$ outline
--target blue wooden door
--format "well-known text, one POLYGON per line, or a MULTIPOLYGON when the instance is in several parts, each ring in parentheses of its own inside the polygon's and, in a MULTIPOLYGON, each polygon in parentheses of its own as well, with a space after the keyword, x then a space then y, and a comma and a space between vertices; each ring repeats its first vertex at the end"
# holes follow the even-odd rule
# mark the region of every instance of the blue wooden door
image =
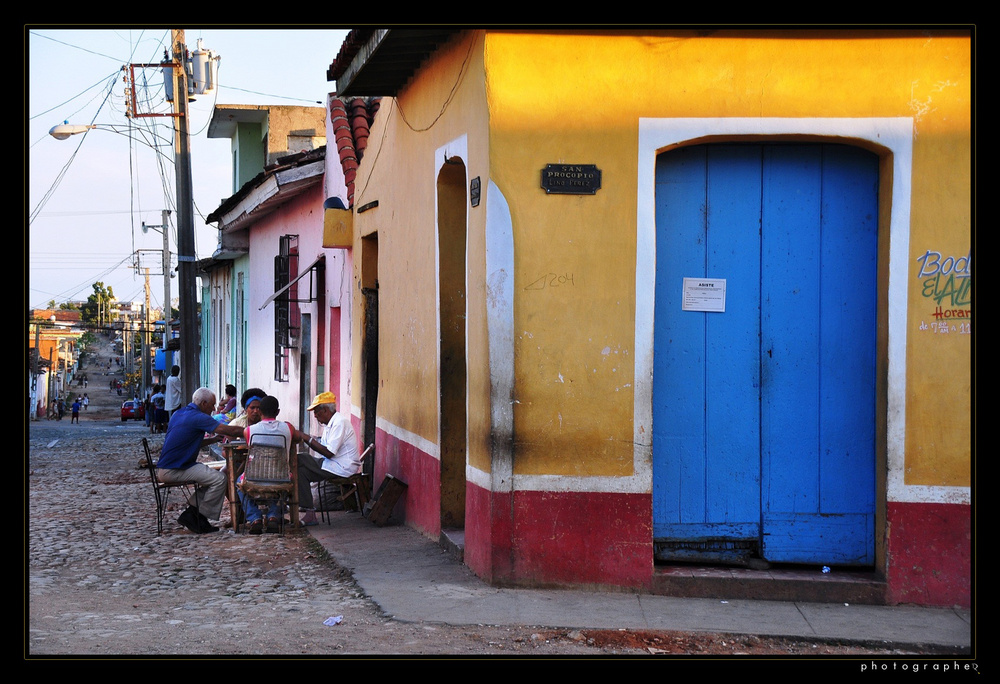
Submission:
POLYGON ((657 164, 657 255, 653 396, 653 467, 654 539, 667 557, 686 559, 759 556, 777 562, 867 565, 874 562, 874 453, 877 220, 877 157, 856 148, 838 145, 702 145, 661 154, 657 164), (681 311, 683 277, 725 278, 726 310, 720 313, 681 311))

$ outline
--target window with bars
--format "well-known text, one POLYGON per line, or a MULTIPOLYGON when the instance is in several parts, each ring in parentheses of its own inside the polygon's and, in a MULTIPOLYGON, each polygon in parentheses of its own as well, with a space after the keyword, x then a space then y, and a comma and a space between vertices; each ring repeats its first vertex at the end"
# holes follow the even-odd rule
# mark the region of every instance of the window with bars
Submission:
MULTIPOLYGON (((300 326, 300 315, 297 303, 297 282, 283 292, 274 300, 275 356, 275 369, 274 380, 281 382, 288 381, 290 349, 297 343, 300 326)), ((274 259, 274 285, 276 293, 290 284, 298 274, 298 235, 282 235, 279 240, 279 250, 274 259)))

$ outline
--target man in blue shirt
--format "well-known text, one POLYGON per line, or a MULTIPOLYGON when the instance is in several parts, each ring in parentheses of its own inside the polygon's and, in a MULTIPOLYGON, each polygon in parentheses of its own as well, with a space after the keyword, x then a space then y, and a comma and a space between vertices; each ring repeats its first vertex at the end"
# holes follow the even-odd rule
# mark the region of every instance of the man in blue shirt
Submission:
POLYGON ((195 485, 195 491, 189 500, 189 506, 177 520, 194 533, 215 532, 218 528, 210 524, 209 519, 219 520, 226 489, 226 476, 197 461, 200 449, 225 437, 240 438, 243 433, 243 428, 222 424, 210 416, 216 405, 216 395, 208 388, 202 387, 194 392, 191 403, 177 410, 169 421, 162 451, 157 464, 157 478, 167 484, 190 483, 195 485), (206 439, 206 433, 220 436, 206 439))

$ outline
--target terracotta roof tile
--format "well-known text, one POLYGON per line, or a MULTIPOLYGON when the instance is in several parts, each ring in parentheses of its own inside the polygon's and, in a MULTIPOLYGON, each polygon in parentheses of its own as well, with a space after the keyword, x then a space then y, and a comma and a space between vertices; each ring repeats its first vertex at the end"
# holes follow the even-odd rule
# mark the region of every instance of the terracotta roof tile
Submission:
MULTIPOLYGON (((368 101, 362 98, 354 98, 346 105, 340 98, 332 97, 329 104, 331 123, 334 130, 335 143, 344 173, 349 207, 353 207, 354 193, 354 183, 361 159, 366 148, 372 121, 379 107, 379 98, 368 101)), ((348 41, 346 41, 337 59, 341 59, 348 41)))

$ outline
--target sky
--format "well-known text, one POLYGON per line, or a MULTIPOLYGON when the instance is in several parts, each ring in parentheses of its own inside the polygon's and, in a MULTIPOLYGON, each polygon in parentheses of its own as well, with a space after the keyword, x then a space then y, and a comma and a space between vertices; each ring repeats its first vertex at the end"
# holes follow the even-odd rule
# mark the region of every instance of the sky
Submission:
MULTIPOLYGON (((27 28, 25 32, 25 156, 28 179, 25 189, 25 234, 27 245, 27 307, 35 308, 88 298, 96 281, 111 287, 119 301, 141 301, 144 297, 144 267, 150 266, 151 304, 158 309, 163 303, 163 282, 159 255, 164 239, 156 230, 142 231, 142 224, 161 226, 163 209, 173 209, 175 182, 170 122, 165 118, 126 118, 124 65, 160 62, 170 42, 170 28, 27 28), (71 124, 98 124, 98 129, 60 141, 47 134, 50 128, 67 121, 71 124)), ((233 193, 229 139, 207 139, 207 130, 214 104, 264 104, 321 106, 336 84, 326 81, 326 72, 349 30, 345 29, 192 29, 185 29, 185 40, 190 52, 201 46, 220 56, 217 92, 197 98, 190 106, 191 157, 197 258, 209 257, 217 246, 218 230, 203 220, 233 193)), ((142 111, 166 111, 160 70, 138 70, 136 80, 145 82, 136 97, 142 111)), ((170 217, 171 251, 176 253, 176 211, 170 217)), ((177 278, 171 284, 171 298, 177 300, 177 278)))

